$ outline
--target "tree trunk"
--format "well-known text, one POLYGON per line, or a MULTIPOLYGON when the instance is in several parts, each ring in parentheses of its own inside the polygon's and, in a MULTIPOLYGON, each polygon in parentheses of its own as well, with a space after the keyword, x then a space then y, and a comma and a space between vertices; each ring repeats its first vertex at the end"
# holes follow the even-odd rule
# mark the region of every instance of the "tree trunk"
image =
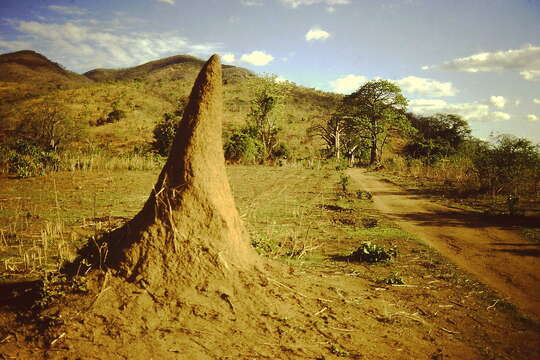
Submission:
POLYGON ((107 235, 95 245, 90 244, 82 251, 80 260, 85 257, 88 262, 116 269, 119 275, 136 282, 144 281, 145 286, 160 290, 177 291, 186 286, 190 288, 208 287, 209 279, 219 278, 216 286, 232 281, 239 270, 251 269, 259 263, 259 259, 248 240, 248 236, 237 211, 226 174, 222 142, 222 81, 219 57, 215 54, 204 66, 195 83, 168 158, 148 199, 141 211, 127 224, 107 235))
POLYGON ((371 140, 370 155, 370 161, 369 165, 372 165, 378 162, 378 147, 376 135, 374 138, 373 136, 371 140))
POLYGON ((337 160, 339 161, 340 159, 340 132, 339 127, 340 126, 336 125, 335 136, 335 155, 337 160))

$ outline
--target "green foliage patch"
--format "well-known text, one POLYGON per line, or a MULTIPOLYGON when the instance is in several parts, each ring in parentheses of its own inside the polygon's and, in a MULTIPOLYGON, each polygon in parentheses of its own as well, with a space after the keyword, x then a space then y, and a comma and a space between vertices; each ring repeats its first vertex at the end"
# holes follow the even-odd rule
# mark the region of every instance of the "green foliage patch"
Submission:
POLYGON ((373 263, 386 262, 397 256, 397 250, 394 248, 390 248, 386 249, 383 247, 369 241, 366 241, 361 243, 360 247, 347 257, 351 260, 362 262, 373 263))

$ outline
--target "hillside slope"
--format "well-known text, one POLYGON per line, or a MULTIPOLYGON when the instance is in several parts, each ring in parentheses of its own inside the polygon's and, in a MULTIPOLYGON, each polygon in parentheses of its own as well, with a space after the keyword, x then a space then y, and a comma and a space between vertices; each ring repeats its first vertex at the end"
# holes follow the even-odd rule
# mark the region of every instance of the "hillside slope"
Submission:
POLYGON ((36 52, 28 50, 21 51, 0 55, 0 81, 5 82, 35 82, 61 84, 83 84, 91 81, 86 77, 64 69, 61 65, 51 61, 44 56, 36 52))
MULTIPOLYGON (((115 81, 138 80, 178 80, 190 78, 196 75, 204 63, 204 61, 195 57, 187 55, 177 55, 148 62, 134 67, 114 70, 110 69, 97 69, 91 70, 83 74, 85 76, 95 81, 115 81)), ((231 81, 245 79, 255 75, 249 70, 229 65, 223 65, 223 76, 225 83, 231 81)))
MULTIPOLYGON (((82 75, 71 73, 32 50, 1 55, 4 60, 3 66, 19 67, 29 70, 0 78, 0 132, 7 132, 16 128, 18 124, 32 116, 27 109, 39 109, 41 105, 53 103, 64 108, 66 115, 77 120, 87 129, 88 135, 81 146, 124 152, 145 146, 152 141, 152 130, 157 122, 167 113, 175 111, 180 99, 188 96, 196 76, 204 62, 197 58, 186 55, 178 55, 156 60, 130 68, 120 69, 94 69, 82 75), (115 110, 121 110, 126 115, 120 121, 99 126, 95 125, 115 110), (67 82, 58 81, 65 78, 67 82)), ((288 83, 290 95, 286 102, 281 123, 280 139, 291 149, 295 157, 306 157, 315 154, 320 147, 320 140, 308 136, 306 131, 312 124, 331 113, 339 99, 339 95, 306 88, 288 83)), ((246 69, 234 66, 223 65, 225 132, 243 125, 250 110, 250 102, 253 97, 253 82, 257 80, 257 75, 246 69)))

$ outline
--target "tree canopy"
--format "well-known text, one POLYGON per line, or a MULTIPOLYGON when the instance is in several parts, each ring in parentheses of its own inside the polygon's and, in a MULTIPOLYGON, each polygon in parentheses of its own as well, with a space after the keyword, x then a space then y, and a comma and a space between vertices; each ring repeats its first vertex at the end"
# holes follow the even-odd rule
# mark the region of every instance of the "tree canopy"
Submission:
POLYGON ((408 102, 397 85, 387 80, 374 80, 366 83, 355 92, 345 97, 338 111, 338 116, 342 117, 350 124, 349 127, 354 129, 356 134, 361 138, 368 140, 370 149, 370 158, 369 163, 373 164, 381 160, 382 152, 383 148, 386 143, 390 131, 395 130, 409 131, 411 128, 405 113, 408 102))
POLYGON ((416 131, 406 146, 404 150, 407 155, 416 158, 424 158, 429 164, 442 157, 446 157, 452 155, 457 152, 461 144, 470 137, 471 131, 468 123, 461 116, 453 114, 438 114, 431 116, 418 116, 411 113, 406 114, 412 126, 416 131))

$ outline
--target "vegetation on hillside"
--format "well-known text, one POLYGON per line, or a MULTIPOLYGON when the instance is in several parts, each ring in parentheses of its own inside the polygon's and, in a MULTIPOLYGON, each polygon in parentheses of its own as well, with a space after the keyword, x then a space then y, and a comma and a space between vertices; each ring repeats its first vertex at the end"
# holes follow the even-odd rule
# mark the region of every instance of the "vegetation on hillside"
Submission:
MULTIPOLYGON (((289 82, 279 82, 273 75, 257 76, 247 70, 232 66, 224 66, 224 149, 227 160, 232 163, 312 163, 336 159, 339 163, 346 157, 349 166, 366 165, 385 169, 403 177, 414 176, 422 182, 435 181, 448 190, 464 195, 486 194, 492 197, 538 198, 539 147, 525 139, 502 135, 483 141, 473 138, 467 121, 455 114, 441 114, 422 116, 407 112, 407 101, 397 84, 384 80, 369 81, 347 97, 301 87, 289 82)), ((23 177, 37 175, 54 169, 97 168, 105 166, 101 159, 118 159, 110 162, 130 169, 151 168, 157 164, 155 155, 166 156, 182 114, 188 92, 202 61, 193 57, 180 55, 154 61, 131 68, 117 70, 95 69, 81 76, 71 73, 37 53, 25 51, 0 56, 0 67, 4 75, 0 84, 0 133, 4 134, 0 156, 0 170, 23 177)))

